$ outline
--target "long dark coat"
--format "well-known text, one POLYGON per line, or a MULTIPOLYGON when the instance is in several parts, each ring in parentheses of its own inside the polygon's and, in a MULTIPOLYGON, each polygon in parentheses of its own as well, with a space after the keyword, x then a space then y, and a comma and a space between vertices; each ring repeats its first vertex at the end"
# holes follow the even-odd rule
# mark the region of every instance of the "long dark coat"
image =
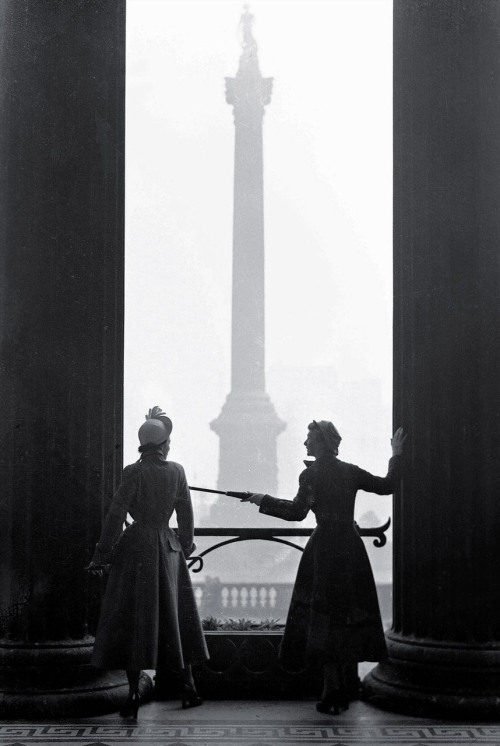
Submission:
POLYGON ((185 557, 193 550, 193 513, 190 495, 183 467, 175 462, 165 461, 156 454, 150 454, 124 469, 122 483, 112 501, 98 545, 101 551, 114 549, 91 662, 95 667, 110 669, 183 669, 185 665, 205 660, 208 654, 185 557), (174 510, 177 516, 178 536, 168 525, 174 510), (121 533, 127 512, 135 521, 121 533))
POLYGON ((299 565, 286 624, 280 655, 285 664, 293 666, 329 661, 350 662, 384 660, 387 654, 374 580, 366 551, 353 519, 355 499, 358 490, 382 494, 392 494, 398 474, 399 457, 392 457, 387 477, 376 477, 354 465, 343 462, 332 455, 326 455, 313 462, 305 462, 307 467, 299 476, 299 490, 293 501, 274 498, 266 495, 261 503, 260 512, 291 521, 302 521, 311 509, 315 513, 317 525, 306 545, 299 565))

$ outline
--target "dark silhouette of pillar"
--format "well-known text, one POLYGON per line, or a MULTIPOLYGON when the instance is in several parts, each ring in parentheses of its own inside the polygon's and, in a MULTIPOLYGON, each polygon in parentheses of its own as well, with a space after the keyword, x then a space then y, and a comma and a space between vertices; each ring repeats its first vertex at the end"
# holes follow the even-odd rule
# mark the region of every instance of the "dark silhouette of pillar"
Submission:
POLYGON ((386 708, 432 715, 498 717, 500 692, 500 331, 500 4, 497 0, 395 0, 394 15, 394 418, 409 434, 406 469, 394 510, 394 623, 387 637, 390 662, 378 666, 365 681, 367 696, 386 708))
MULTIPOLYGON (((284 428, 265 389, 265 348, 264 253, 263 130, 264 105, 270 104, 273 78, 263 78, 259 68, 256 43, 251 30, 253 16, 246 10, 242 17, 243 49, 236 78, 226 78, 226 101, 233 106, 235 126, 235 156, 234 179, 232 311, 232 364, 231 391, 218 418, 210 424, 220 439, 219 488, 224 489, 244 489, 275 493, 277 488, 277 461, 276 444, 277 436, 284 428)), ((223 511, 227 519, 228 504, 225 499, 223 511)))
POLYGON ((0 715, 5 716, 75 715, 114 709, 126 690, 124 676, 93 670, 89 664, 100 594, 99 583, 84 572, 99 534, 102 517, 122 469, 124 134, 125 0, 56 0, 49 2, 3 0, 0 9, 0 40, 2 80, 0 111, 0 223, 3 232, 0 259, 0 383, 3 405, 0 421, 0 558, 0 715))

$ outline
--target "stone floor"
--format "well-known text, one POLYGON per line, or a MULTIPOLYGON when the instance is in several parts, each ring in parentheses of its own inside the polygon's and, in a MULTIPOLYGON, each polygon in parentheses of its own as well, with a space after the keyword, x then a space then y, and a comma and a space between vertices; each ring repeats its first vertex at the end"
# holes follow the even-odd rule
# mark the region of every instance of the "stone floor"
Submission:
MULTIPOLYGON (((317 713, 314 700, 303 700, 297 701, 205 701, 202 707, 186 710, 176 701, 146 703, 141 707, 137 721, 123 719, 116 714, 80 719, 49 721, 3 721, 0 725, 0 746, 170 746, 311 746, 318 744, 325 746, 438 746, 462 746, 476 744, 484 746, 500 746, 500 723, 485 723, 449 722, 398 715, 380 710, 364 702, 358 701, 351 703, 349 710, 336 716, 317 713)), ((359 672, 363 678, 373 664, 361 664, 359 672)))
POLYGON ((336 717, 317 713, 313 701, 206 701, 202 707, 183 711, 178 702, 149 702, 140 709, 138 720, 123 720, 116 714, 77 720, 33 723, 14 721, 0 723, 0 745, 5 746, 72 745, 91 746, 209 746, 292 746, 320 744, 327 746, 354 746, 358 744, 377 746, 462 746, 466 744, 481 744, 485 746, 500 746, 500 724, 447 723, 442 721, 405 717, 381 711, 361 702, 352 703, 349 710, 336 717))

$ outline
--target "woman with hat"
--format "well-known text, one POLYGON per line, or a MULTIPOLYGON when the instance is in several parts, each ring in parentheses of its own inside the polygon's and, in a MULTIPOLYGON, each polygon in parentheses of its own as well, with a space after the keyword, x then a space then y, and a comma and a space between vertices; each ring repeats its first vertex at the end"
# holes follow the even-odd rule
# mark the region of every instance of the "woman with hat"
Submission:
POLYGON ((183 708, 202 704, 194 685, 191 664, 205 660, 208 654, 194 596, 186 560, 195 548, 193 542, 194 525, 191 499, 183 467, 178 463, 167 461, 172 423, 158 406, 149 411, 139 431, 141 459, 124 469, 122 483, 114 496, 90 565, 86 569, 95 574, 101 574, 106 566, 110 566, 91 662, 97 668, 126 670, 129 684, 129 693, 120 715, 137 717, 139 705, 139 681, 142 668, 180 671, 183 683, 181 697, 183 708), (177 516, 178 534, 168 525, 174 510, 177 516), (128 513, 134 522, 122 531, 128 513))
POLYGON ((292 501, 254 493, 243 499, 259 506, 261 513, 292 521, 302 521, 310 510, 315 514, 317 525, 304 550, 297 573, 279 657, 285 665, 323 664, 323 692, 321 701, 316 705, 318 711, 339 713, 339 706, 348 707, 345 673, 347 665, 361 661, 379 661, 387 658, 387 654, 374 580, 366 551, 353 519, 356 493, 361 490, 382 495, 393 493, 400 473, 400 464, 405 436, 400 427, 391 440, 393 454, 386 477, 374 476, 354 465, 340 461, 337 457, 341 437, 333 424, 327 421, 314 421, 309 425, 305 445, 309 456, 316 460, 305 462, 307 468, 300 474, 298 493, 292 501))

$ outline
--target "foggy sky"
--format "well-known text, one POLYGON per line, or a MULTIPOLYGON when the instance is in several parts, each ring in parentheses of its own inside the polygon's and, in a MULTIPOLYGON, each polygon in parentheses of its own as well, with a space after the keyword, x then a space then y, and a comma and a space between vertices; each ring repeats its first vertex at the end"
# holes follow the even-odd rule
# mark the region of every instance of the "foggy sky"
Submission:
MULTIPOLYGON (((267 390, 288 429, 278 438, 279 496, 293 497, 305 452, 302 445, 310 419, 332 419, 343 436, 340 457, 383 475, 390 455, 392 360, 392 0, 312 0, 300 1, 263 0, 250 3, 262 74, 274 78, 273 96, 264 118, 267 390)), ((127 0, 127 44, 125 464, 137 459, 137 430, 150 406, 161 405, 173 420, 171 459, 183 463, 191 484, 216 487, 218 440, 208 423, 218 415, 230 387, 230 322, 234 130, 232 110, 225 102, 224 77, 235 75, 241 50, 237 27, 243 4, 232 0, 127 0)), ((357 516, 372 508, 383 520, 390 514, 391 499, 360 494, 357 516)), ((258 513, 243 505, 248 523, 258 526, 258 513)), ((206 498, 195 500, 196 515, 203 517, 206 498)))

